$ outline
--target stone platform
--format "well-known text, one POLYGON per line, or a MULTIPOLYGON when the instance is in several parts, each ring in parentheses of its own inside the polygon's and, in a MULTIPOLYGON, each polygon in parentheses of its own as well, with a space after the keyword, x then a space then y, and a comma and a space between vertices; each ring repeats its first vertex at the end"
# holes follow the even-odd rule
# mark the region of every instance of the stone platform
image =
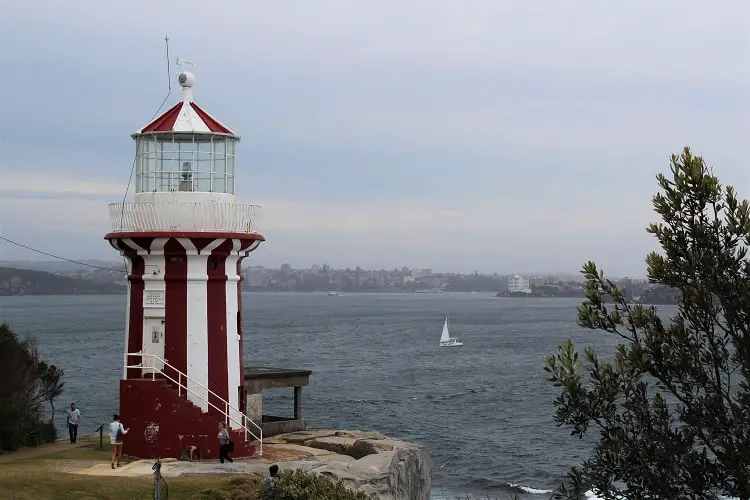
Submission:
MULTIPOLYGON (((217 461, 180 462, 174 459, 162 460, 162 474, 166 477, 189 475, 223 474, 227 475, 248 474, 265 475, 270 464, 277 464, 281 470, 300 469, 310 473, 321 474, 343 481, 350 488, 364 492, 379 500, 428 500, 430 496, 432 462, 426 450, 421 446, 388 438, 377 433, 354 431, 310 430, 275 436, 264 441, 262 457, 238 459, 233 463, 221 464, 217 461)), ((108 463, 78 470, 76 474, 106 476, 145 476, 152 475, 153 460, 140 460, 112 470, 108 463)))

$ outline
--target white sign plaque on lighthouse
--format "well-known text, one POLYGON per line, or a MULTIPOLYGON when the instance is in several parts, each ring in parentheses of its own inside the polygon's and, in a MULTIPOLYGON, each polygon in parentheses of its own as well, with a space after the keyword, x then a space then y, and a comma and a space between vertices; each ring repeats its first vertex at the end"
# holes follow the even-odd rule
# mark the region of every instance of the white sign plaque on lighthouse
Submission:
POLYGON ((188 445, 200 446, 204 458, 218 457, 217 422, 223 422, 232 430, 236 456, 253 456, 262 437, 261 424, 245 417, 242 360, 243 347, 240 261, 265 239, 255 231, 255 206, 235 200, 235 153, 240 137, 193 102, 194 75, 184 71, 178 77, 183 99, 132 136, 136 144, 135 192, 133 201, 109 204, 112 231, 104 237, 126 258, 128 269, 128 290, 123 377, 120 384, 120 416, 128 429, 127 454, 143 458, 177 456, 188 445))

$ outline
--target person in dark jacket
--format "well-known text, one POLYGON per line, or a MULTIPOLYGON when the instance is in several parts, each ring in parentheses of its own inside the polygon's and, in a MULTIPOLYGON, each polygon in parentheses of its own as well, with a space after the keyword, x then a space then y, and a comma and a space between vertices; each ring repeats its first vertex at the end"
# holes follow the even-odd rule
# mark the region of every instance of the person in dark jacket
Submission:
POLYGON ((225 460, 231 463, 233 460, 227 455, 230 451, 231 446, 231 442, 228 430, 223 422, 220 422, 218 428, 219 426, 219 431, 218 436, 220 444, 219 452, 220 456, 220 463, 224 463, 225 460))

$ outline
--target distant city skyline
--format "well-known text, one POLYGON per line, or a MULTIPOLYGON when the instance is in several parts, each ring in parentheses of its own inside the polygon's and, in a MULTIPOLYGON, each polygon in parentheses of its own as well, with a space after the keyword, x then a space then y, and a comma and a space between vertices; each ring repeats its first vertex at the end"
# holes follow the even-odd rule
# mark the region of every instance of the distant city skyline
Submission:
MULTIPOLYGON (((669 173, 669 156, 688 145, 705 158, 724 184, 733 184, 742 198, 750 196, 745 150, 750 113, 749 56, 750 2, 727 0, 720 5, 698 1, 549 3, 485 0, 466 3, 432 0, 427 2, 323 0, 297 3, 293 9, 279 2, 183 1, 178 5, 140 0, 103 6, 101 2, 40 0, 3 5, 3 34, 14 43, 0 47, 4 106, 0 129, 0 217, 3 235, 29 246, 74 259, 111 259, 112 250, 102 238, 111 228, 107 203, 118 203, 126 193, 135 147, 129 135, 147 123, 168 92, 163 36, 170 35, 172 92, 163 109, 178 101, 176 54, 195 62, 195 102, 242 136, 236 159, 237 199, 262 206, 258 227, 267 239, 248 262, 272 267, 288 262, 304 267, 325 260, 338 267, 390 268, 405 263, 456 272, 558 269, 574 271, 591 259, 612 276, 645 275, 644 257, 657 243, 644 229, 656 219, 649 200, 656 191, 655 173, 669 173)), ((0 259, 34 259, 26 251, 0 243, 0 259)))
MULTIPOLYGON (((567 271, 563 270, 555 271, 511 271, 507 272, 490 270, 484 271, 478 269, 466 272, 438 269, 420 266, 412 266, 398 265, 387 267, 372 268, 364 266, 337 266, 325 263, 316 263, 306 266, 296 266, 287 262, 277 266, 264 265, 250 262, 250 258, 245 258, 242 265, 243 272, 256 268, 262 268, 270 270, 283 270, 285 265, 291 266, 291 270, 298 271, 308 271, 327 266, 333 271, 354 270, 358 267, 366 272, 399 271, 406 269, 415 272, 422 272, 427 271, 439 275, 451 274, 470 275, 476 273, 487 276, 506 276, 519 275, 526 278, 541 277, 556 277, 580 279, 580 270, 567 271)), ((0 258, 0 267, 21 267, 25 264, 40 270, 45 270, 56 266, 89 267, 64 260, 57 260, 42 256, 38 259, 6 259, 0 258)), ((88 265, 93 269, 100 267, 118 270, 123 266, 121 261, 110 259, 70 259, 88 265)), ((637 280, 646 279, 645 275, 622 275, 608 274, 609 278, 617 279, 628 278, 637 280)))

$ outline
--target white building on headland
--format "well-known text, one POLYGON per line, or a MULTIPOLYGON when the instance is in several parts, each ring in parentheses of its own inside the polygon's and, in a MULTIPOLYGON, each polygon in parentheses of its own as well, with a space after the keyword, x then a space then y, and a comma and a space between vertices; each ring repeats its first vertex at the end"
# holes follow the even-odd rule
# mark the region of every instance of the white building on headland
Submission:
POLYGON ((530 280, 526 278, 517 274, 509 277, 508 280, 508 293, 524 293, 531 294, 530 280))

